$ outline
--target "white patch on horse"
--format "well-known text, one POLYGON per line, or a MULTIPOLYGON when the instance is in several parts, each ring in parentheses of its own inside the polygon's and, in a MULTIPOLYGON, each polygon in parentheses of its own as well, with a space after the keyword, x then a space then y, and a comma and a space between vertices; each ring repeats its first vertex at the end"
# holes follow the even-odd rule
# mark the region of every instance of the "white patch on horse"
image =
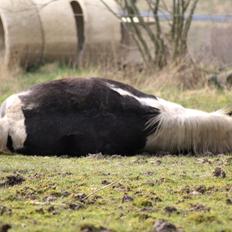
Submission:
POLYGON ((8 132, 9 128, 7 119, 5 118, 0 118, 0 151, 4 152, 8 152, 7 145, 8 132))
POLYGON ((13 148, 16 150, 22 148, 27 137, 25 125, 25 118, 22 110, 23 104, 19 96, 21 96, 29 94, 28 90, 27 92, 23 92, 18 94, 15 94, 6 99, 4 103, 3 104, 4 108, 3 117, 1 120, 8 121, 5 124, 5 128, 7 123, 7 125, 8 129, 7 130, 7 136, 4 137, 4 144, 6 144, 8 135, 11 136, 13 148))
POLYGON ((136 96, 126 90, 119 88, 112 84, 108 84, 108 88, 109 87, 113 90, 118 93, 122 96, 130 96, 134 98, 138 98, 136 96))
POLYGON ((157 104, 157 100, 156 99, 147 97, 147 98, 138 97, 126 90, 119 88, 114 85, 110 84, 107 85, 113 90, 118 93, 122 96, 128 96, 132 97, 138 101, 141 105, 153 107, 155 108, 157 104))

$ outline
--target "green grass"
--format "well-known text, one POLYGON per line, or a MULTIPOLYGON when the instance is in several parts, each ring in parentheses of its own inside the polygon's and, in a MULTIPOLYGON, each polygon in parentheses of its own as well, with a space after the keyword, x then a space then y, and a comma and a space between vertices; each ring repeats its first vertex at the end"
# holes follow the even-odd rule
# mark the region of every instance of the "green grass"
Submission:
MULTIPOLYGON (((41 157, 0 154, 0 223, 9 223, 12 227, 11 231, 92 231, 104 231, 99 228, 103 227, 113 231, 152 231, 155 222, 160 219, 164 219, 174 224, 185 231, 232 231, 232 175, 232 159, 230 155, 210 156, 178 156, 166 155, 161 157, 140 155, 131 157, 111 156, 104 157, 100 154, 86 157, 76 158, 41 157), (21 183, 10 186, 6 184, 8 176, 21 176, 26 180, 21 183), (226 174, 226 178, 213 176, 216 167, 220 167, 226 174), (166 207, 174 207, 175 212, 171 212, 166 207)), ((210 111, 231 104, 231 93, 227 91, 218 91, 205 88, 197 90, 182 91, 174 87, 155 89, 153 85, 140 84, 138 87, 146 92, 156 94, 167 99, 178 102, 186 106, 210 111)), ((98 74, 97 70, 83 72, 71 70, 67 68, 58 67, 51 70, 47 68, 33 73, 22 74, 17 80, 17 89, 21 90, 33 84, 66 76, 94 76, 98 74)), ((13 92, 9 84, 5 83, 5 87, 0 87, 1 95, 1 101, 13 92)))
POLYGON ((1 187, 0 192, 0 200, 1 204, 11 209, 13 213, 1 215, 1 222, 10 223, 13 227, 12 231, 78 231, 85 225, 102 226, 115 231, 151 231, 156 220, 164 218, 187 231, 231 231, 232 225, 232 206, 225 202, 231 197, 232 179, 231 156, 209 157, 190 157, 176 156, 152 157, 135 156, 130 158, 122 157, 103 157, 99 155, 94 157, 70 158, 60 158, 13 156, 1 155, 1 180, 6 176, 19 174, 26 179, 22 184, 9 187, 1 187), (213 172, 219 165, 226 173, 226 178, 214 177, 213 172), (168 214, 165 210, 167 206, 176 208, 177 212, 168 214), (70 204, 74 205, 77 209, 71 209, 70 204), (202 205, 201 209, 197 209, 197 205, 202 205))

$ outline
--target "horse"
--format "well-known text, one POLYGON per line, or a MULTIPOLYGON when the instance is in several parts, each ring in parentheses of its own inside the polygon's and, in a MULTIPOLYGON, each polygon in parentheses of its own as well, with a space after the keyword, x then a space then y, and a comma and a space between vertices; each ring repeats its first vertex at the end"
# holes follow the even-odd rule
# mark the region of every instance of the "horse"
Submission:
POLYGON ((145 152, 155 155, 160 153, 183 154, 191 153, 198 154, 209 152, 215 154, 232 152, 232 121, 230 109, 223 109, 210 113, 198 110, 186 108, 178 104, 170 102, 156 96, 144 93, 129 85, 116 81, 95 77, 91 78, 66 78, 35 85, 27 90, 8 97, 0 106, 0 151, 28 155, 59 155, 78 156, 97 153, 108 154, 132 155, 145 152))

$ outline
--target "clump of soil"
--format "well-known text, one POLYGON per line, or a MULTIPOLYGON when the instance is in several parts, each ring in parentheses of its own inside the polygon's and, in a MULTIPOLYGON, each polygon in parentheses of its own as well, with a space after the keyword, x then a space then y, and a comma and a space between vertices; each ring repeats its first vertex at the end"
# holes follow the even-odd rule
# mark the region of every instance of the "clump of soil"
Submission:
POLYGON ((41 214, 45 214, 47 212, 53 215, 57 215, 60 214, 60 210, 56 207, 52 205, 48 207, 41 207, 36 209, 35 212, 41 214))
POLYGON ((156 222, 154 226, 153 232, 180 232, 180 230, 173 224, 165 220, 160 220, 156 221, 156 222))
POLYGON ((178 208, 176 208, 172 206, 168 206, 164 208, 165 213, 170 214, 168 215, 175 213, 179 213, 177 209, 178 208))
POLYGON ((9 175, 11 176, 6 176, 2 182, 0 182, 0 187, 6 187, 11 186, 9 187, 16 185, 22 184, 25 180, 24 177, 23 177, 20 175, 9 175))
POLYGON ((8 231, 11 227, 11 225, 9 224, 0 224, 0 232, 8 232, 8 231))
POLYGON ((231 198, 227 198, 229 199, 226 199, 226 204, 228 205, 232 205, 232 199, 231 198))
MULTIPOLYGON (((204 185, 201 185, 197 186, 186 186, 180 190, 180 193, 184 194, 193 195, 198 195, 202 194, 202 195, 207 193, 211 193, 217 191, 217 188, 213 186, 207 187, 204 185)), ((187 197, 189 196, 185 196, 186 197, 184 198, 188 199, 190 198, 186 198, 187 197)))
POLYGON ((101 226, 99 227, 98 227, 94 225, 89 224, 85 225, 81 226, 81 227, 80 231, 83 232, 113 232, 113 230, 109 229, 106 228, 101 226))
POLYGON ((51 213, 53 215, 58 215, 59 213, 59 212, 54 206, 50 206, 49 208, 48 206, 47 212, 51 213))
POLYGON ((0 205, 0 213, 1 217, 3 215, 11 215, 12 213, 12 209, 8 208, 4 206, 0 205))
POLYGON ((87 195, 84 193, 80 193, 78 194, 77 194, 74 196, 75 200, 79 201, 84 203, 86 201, 87 195))
POLYGON ((156 160, 156 165, 158 165, 158 166, 162 164, 162 161, 160 160, 156 160))
POLYGON ((210 211, 210 208, 201 204, 191 204, 191 211, 210 211))
POLYGON ((67 208, 75 211, 76 210, 82 209, 83 208, 83 204, 73 203, 68 203, 67 206, 67 208))
POLYGON ((101 185, 108 185, 112 183, 107 180, 103 180, 101 183, 103 184, 101 185))
POLYGON ((205 185, 200 185, 196 187, 195 191, 200 192, 198 193, 204 194, 207 190, 205 185))
POLYGON ((143 207, 152 207, 153 205, 151 201, 147 200, 142 200, 144 201, 141 201, 140 205, 143 207))
POLYGON ((125 194, 122 199, 122 203, 129 202, 133 201, 134 200, 133 197, 129 196, 130 195, 125 194))
POLYGON ((224 178, 226 177, 226 173, 225 172, 222 168, 218 167, 216 167, 213 173, 213 176, 217 177, 224 178))

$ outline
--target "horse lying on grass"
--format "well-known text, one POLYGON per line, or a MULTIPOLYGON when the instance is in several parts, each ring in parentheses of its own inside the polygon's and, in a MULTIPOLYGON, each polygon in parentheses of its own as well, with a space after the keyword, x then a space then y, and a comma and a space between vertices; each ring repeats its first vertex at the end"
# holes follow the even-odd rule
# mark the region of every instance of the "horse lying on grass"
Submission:
POLYGON ((68 155, 77 156, 90 153, 117 154, 130 155, 144 151, 152 153, 164 152, 179 153, 202 153, 206 152, 219 153, 232 152, 232 120, 230 111, 222 110, 210 113, 192 109, 188 109, 174 103, 166 101, 155 96, 143 93, 128 85, 111 80, 94 78, 84 79, 76 78, 51 81, 47 83, 36 85, 25 92, 13 95, 6 99, 1 106, 0 111, 0 151, 13 152, 32 155, 68 155))

